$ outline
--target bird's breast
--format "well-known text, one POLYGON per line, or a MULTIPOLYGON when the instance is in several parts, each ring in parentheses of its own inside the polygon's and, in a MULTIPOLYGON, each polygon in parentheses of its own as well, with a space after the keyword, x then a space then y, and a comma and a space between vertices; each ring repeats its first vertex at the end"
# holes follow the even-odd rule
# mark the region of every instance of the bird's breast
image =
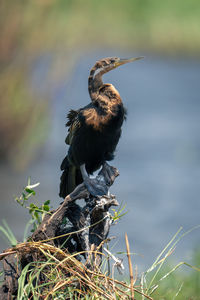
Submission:
POLYGON ((103 109, 94 107, 83 110, 82 115, 83 116, 85 125, 91 127, 95 130, 98 131, 102 131, 112 129, 113 126, 116 126, 116 128, 121 127, 122 124, 124 119, 124 110, 123 105, 122 105, 117 104, 112 106, 108 106, 103 109))

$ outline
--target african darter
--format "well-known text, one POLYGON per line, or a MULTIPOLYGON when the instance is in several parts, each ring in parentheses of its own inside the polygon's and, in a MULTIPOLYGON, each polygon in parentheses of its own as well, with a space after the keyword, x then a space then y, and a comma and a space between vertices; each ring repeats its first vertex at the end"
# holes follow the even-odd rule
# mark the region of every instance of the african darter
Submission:
POLYGON ((122 59, 115 57, 105 58, 98 61, 91 70, 88 80, 88 88, 91 100, 91 103, 81 109, 75 110, 70 110, 67 116, 68 120, 66 124, 69 128, 69 132, 65 141, 69 146, 68 155, 65 157, 61 165, 61 169, 63 172, 61 176, 60 189, 59 195, 64 198, 73 191, 76 186, 84 181, 85 184, 88 189, 93 195, 97 195, 99 192, 95 187, 92 182, 93 179, 88 176, 101 167, 105 162, 113 159, 115 150, 121 135, 121 128, 126 115, 126 111, 124 107, 119 93, 112 84, 106 83, 105 85, 102 80, 102 75, 126 63, 141 59, 144 57, 139 57, 128 59, 122 59))

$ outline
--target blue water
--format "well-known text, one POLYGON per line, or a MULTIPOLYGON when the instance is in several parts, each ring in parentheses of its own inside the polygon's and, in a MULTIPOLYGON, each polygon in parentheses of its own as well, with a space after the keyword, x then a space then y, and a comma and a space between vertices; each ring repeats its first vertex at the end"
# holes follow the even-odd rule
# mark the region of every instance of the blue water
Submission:
MULTIPOLYGON (((132 252, 139 254, 133 257, 134 262, 144 269, 150 265, 179 228, 183 226, 184 232, 200 223, 200 96, 200 62, 182 59, 158 58, 147 56, 145 60, 126 65, 104 76, 104 82, 112 82, 120 92, 128 111, 128 118, 123 127, 123 133, 116 153, 116 157, 112 164, 120 170, 120 176, 112 187, 112 191, 116 196, 119 202, 125 203, 128 214, 116 225, 111 229, 111 235, 117 236, 117 243, 112 252, 125 250, 124 233, 127 232, 132 252)), ((18 195, 25 184, 30 174, 33 182, 40 181, 37 197, 42 201, 50 198, 54 207, 59 204, 58 190, 60 173, 59 166, 67 150, 64 143, 66 132, 64 125, 67 111, 71 108, 75 109, 88 103, 87 80, 88 72, 94 61, 100 57, 94 55, 79 62, 72 76, 68 81, 64 80, 53 92, 51 116, 52 124, 48 140, 35 163, 27 171, 22 174, 15 173, 6 166, 2 166, 0 170, 1 178, 1 202, 0 219, 5 218, 20 241, 24 226, 28 219, 27 213, 13 202, 13 195, 18 195)), ((197 229, 183 238, 178 244, 174 253, 171 257, 176 261, 183 261, 191 262, 192 250, 200 244, 200 229, 197 229)), ((1 238, 1 250, 7 246, 1 238)))

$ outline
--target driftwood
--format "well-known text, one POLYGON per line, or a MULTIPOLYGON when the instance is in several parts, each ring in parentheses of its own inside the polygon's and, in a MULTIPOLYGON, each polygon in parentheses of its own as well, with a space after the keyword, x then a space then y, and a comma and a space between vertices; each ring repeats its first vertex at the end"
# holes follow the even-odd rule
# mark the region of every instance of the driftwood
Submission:
MULTIPOLYGON (((94 197, 88 191, 83 183, 76 187, 74 191, 65 198, 63 203, 55 210, 46 215, 43 221, 29 239, 29 241, 37 242, 42 241, 51 245, 59 247, 70 253, 81 252, 83 257, 86 261, 87 267, 92 268, 91 262, 94 258, 91 259, 90 252, 97 249, 101 251, 102 246, 104 241, 107 239, 112 221, 109 211, 110 206, 117 206, 118 203, 114 195, 109 194, 109 189, 115 179, 119 174, 117 169, 105 163, 98 175, 94 180, 94 184, 98 187, 99 190, 106 191, 106 195, 94 197), (85 205, 82 207, 74 202, 80 199, 84 199, 85 205), (63 221, 67 219, 67 223, 63 221)), ((13 249, 11 248, 0 254, 0 259, 3 263, 4 275, 4 282, 0 289, 0 299, 16 299, 18 284, 18 279, 20 275, 20 269, 22 270, 27 264, 37 259, 37 254, 26 251, 20 254, 20 268, 16 266, 16 259, 13 249)), ((95 258, 97 259, 95 263, 100 264, 101 260, 101 255, 95 258)))

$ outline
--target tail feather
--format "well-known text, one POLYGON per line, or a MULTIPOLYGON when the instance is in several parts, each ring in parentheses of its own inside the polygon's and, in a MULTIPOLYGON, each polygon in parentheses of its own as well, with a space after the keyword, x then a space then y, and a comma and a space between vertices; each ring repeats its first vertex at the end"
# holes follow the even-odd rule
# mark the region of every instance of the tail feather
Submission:
POLYGON ((60 189, 59 196, 63 198, 64 198, 74 190, 76 186, 83 182, 81 174, 80 169, 76 168, 74 165, 70 164, 69 159, 68 161, 68 156, 66 156, 63 161, 61 165, 61 169, 63 172, 60 179, 60 189))
POLYGON ((64 170, 68 168, 69 166, 68 156, 66 156, 62 162, 60 168, 62 170, 64 170))

